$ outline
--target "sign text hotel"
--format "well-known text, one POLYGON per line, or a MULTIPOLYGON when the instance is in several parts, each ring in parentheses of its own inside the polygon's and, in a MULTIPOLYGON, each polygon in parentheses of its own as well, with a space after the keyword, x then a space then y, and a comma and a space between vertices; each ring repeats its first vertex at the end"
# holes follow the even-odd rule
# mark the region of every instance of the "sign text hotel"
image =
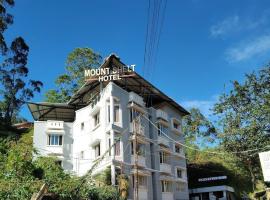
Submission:
POLYGON ((123 78, 123 77, 127 77, 130 72, 134 72, 135 66, 136 65, 131 65, 129 66, 125 66, 117 68, 109 69, 111 68, 107 68, 89 69, 85 70, 85 79, 88 80, 98 80, 99 82, 115 80, 119 80, 123 78))

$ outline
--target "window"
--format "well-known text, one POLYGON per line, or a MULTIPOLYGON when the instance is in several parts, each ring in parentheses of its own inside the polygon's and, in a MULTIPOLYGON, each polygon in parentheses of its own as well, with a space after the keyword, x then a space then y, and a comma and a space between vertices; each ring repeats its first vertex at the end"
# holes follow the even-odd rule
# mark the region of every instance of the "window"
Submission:
POLYGON ((186 184, 181 182, 176 182, 176 191, 181 192, 185 192, 186 190, 186 184))
MULTIPOLYGON (((115 106, 114 104, 114 122, 120 122, 120 105, 116 104, 115 106)), ((109 123, 111 121, 110 116, 110 105, 107 105, 107 117, 109 123)))
POLYGON ((81 151, 80 154, 80 159, 84 159, 84 151, 81 151))
POLYGON ((118 141, 120 140, 116 141, 115 146, 115 156, 120 156, 120 141, 118 141))
MULTIPOLYGON (((145 176, 138 175, 138 183, 139 187, 143 187, 143 188, 147 187, 147 177, 145 176)), ((135 185, 135 178, 136 178, 133 174, 132 178, 133 182, 133 188, 135 185)))
MULTIPOLYGON (((109 137, 108 142, 108 146, 110 150, 111 147, 111 139, 109 137)), ((109 156, 111 156, 111 150, 108 152, 109 156)))
POLYGON ((133 120, 137 120, 138 118, 142 113, 137 110, 133 109, 130 109, 130 122, 133 122, 133 120))
POLYGON ((182 153, 182 149, 180 145, 176 144, 175 145, 175 152, 181 154, 182 153))
POLYGON ((162 180, 161 182, 162 192, 172 192, 172 183, 170 181, 162 180))
POLYGON ((48 137, 48 145, 57 146, 63 145, 62 144, 62 135, 54 134, 49 134, 48 137))
POLYGON ((101 156, 100 155, 100 143, 98 144, 94 147, 95 151, 95 157, 101 156))
POLYGON ((98 113, 94 115, 94 126, 95 126, 99 125, 100 121, 100 112, 98 112, 98 113))
MULTIPOLYGON (((137 151, 139 156, 145 156, 145 145, 143 144, 138 143, 137 146, 137 151)), ((131 155, 134 155, 134 145, 132 141, 131 144, 131 155)))
POLYGON ((158 124, 158 136, 162 136, 163 134, 167 134, 168 132, 168 127, 167 127, 162 124, 158 124))
POLYGON ((169 158, 167 153, 163 152, 161 152, 159 153, 160 157, 160 161, 161 165, 163 163, 165 163, 169 164, 169 159, 167 158, 169 158))
POLYGON ((82 122, 81 125, 81 130, 84 130, 84 122, 82 122))
POLYGON ((120 106, 118 105, 114 105, 114 122, 120 122, 120 106))
POLYGON ((176 172, 177 178, 183 178, 182 170, 178 168, 177 167, 176 172))
POLYGON ((108 103, 107 108, 107 114, 108 124, 110 121, 110 105, 108 103))
POLYGON ((172 125, 174 129, 180 130, 180 122, 178 120, 174 119, 172 121, 172 125))

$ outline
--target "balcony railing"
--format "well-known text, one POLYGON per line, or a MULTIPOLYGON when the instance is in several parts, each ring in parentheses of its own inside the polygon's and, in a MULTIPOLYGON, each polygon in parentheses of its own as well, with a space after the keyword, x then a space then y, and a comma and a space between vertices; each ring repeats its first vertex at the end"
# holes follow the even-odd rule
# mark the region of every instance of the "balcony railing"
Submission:
POLYGON ((158 136, 158 144, 162 144, 169 147, 170 146, 170 142, 168 138, 165 137, 167 136, 158 136))
MULTIPOLYGON (((141 166, 146 166, 146 160, 144 156, 138 156, 138 165, 141 166)), ((131 157, 131 164, 135 164, 135 157, 133 154, 131 157)))
POLYGON ((162 192, 162 200, 173 200, 174 199, 173 192, 162 192))
POLYGON ((160 163, 160 171, 162 172, 171 174, 172 170, 171 165, 167 163, 160 163))
POLYGON ((170 120, 169 119, 168 114, 162 110, 158 109, 156 112, 156 115, 157 119, 162 119, 166 121, 170 120))
POLYGON ((47 128, 50 129, 63 129, 64 127, 64 122, 62 121, 47 121, 47 128))
POLYGON ((147 200, 148 198, 148 190, 145 188, 139 188, 138 195, 140 200, 147 200))
POLYGON ((145 136, 145 127, 140 124, 142 123, 136 122, 132 122, 134 123, 130 123, 130 132, 135 133, 135 132, 140 135, 145 136))
POLYGON ((56 146, 58 145, 53 145, 49 146, 50 145, 46 146, 46 153, 49 154, 56 156, 64 154, 63 153, 63 147, 62 145, 56 146))
POLYGON ((130 92, 129 95, 129 102, 134 102, 139 105, 144 107, 145 105, 145 104, 142 97, 133 92, 130 92))

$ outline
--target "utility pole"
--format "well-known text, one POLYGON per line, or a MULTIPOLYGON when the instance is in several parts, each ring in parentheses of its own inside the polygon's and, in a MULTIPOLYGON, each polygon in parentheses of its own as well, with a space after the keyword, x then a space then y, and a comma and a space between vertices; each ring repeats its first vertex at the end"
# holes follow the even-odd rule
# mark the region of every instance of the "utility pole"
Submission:
MULTIPOLYGON (((138 147, 137 134, 137 130, 136 121, 139 119, 134 119, 134 117, 133 118, 133 134, 135 137, 135 145, 133 147, 133 151, 135 155, 134 154, 135 158, 135 165, 134 167, 136 171, 135 172, 135 177, 134 175, 135 180, 134 183, 135 181, 134 192, 134 200, 139 200, 138 195, 138 147)), ((133 116, 134 116, 134 112, 133 111, 133 116)))

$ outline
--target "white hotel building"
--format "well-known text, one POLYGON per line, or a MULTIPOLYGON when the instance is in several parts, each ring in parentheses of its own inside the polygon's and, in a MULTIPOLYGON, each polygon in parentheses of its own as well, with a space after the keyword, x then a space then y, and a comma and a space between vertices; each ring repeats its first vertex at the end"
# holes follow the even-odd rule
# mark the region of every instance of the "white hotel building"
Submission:
MULTIPOLYGON (((184 142, 181 126, 182 116, 189 114, 186 110, 135 72, 130 72, 127 77, 117 80, 102 82, 95 80, 88 80, 77 93, 73 95, 69 102, 65 104, 53 103, 29 103, 28 106, 34 118, 34 147, 44 156, 55 156, 65 170, 80 176, 85 175, 92 166, 94 161, 110 149, 103 160, 94 171, 94 175, 110 167, 111 169, 111 181, 113 185, 117 185, 117 176, 122 172, 128 175, 130 181, 129 194, 129 199, 133 199, 134 192, 133 180, 135 171, 138 175, 139 189, 138 195, 140 200, 180 200, 189 199, 185 155, 182 146, 174 142, 184 142), (134 170, 135 160, 134 150, 135 138, 133 124, 135 118, 138 119, 135 124, 137 133, 138 152, 138 170, 134 170)), ((125 66, 116 55, 110 55, 100 67, 113 69, 125 66)))

